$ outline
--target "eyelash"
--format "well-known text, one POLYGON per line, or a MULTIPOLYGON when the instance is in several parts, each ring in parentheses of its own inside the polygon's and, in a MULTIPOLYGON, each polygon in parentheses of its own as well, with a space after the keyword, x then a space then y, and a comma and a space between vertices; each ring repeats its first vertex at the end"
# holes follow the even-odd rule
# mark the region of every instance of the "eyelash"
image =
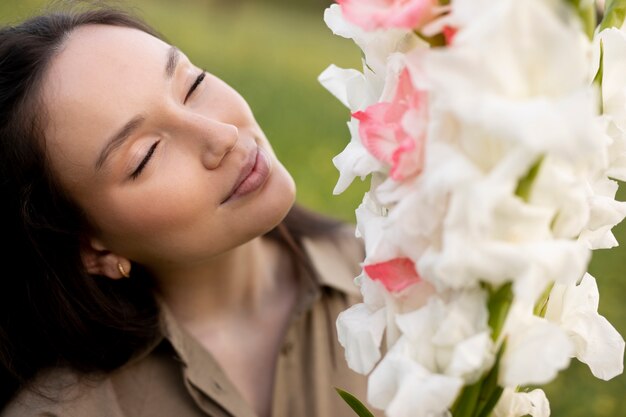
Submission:
MULTIPOLYGON (((139 176, 147 164, 154 153, 157 147, 160 143, 160 140, 153 144, 149 150, 144 158, 139 165, 131 175, 130 177, 133 181, 139 176)), ((190 88, 184 100, 185 104, 189 98, 206 77, 206 72, 202 71, 198 76, 190 88)))
POLYGON ((206 72, 203 70, 198 76, 192 85, 187 94, 184 100, 185 104, 189 98, 200 84, 202 83, 206 76, 206 72))
POLYGON ((134 180, 138 177, 154 153, 157 147, 160 143, 160 139, 159 141, 155 142, 151 147, 144 158, 136 169, 131 175, 130 177, 133 181, 134 180))

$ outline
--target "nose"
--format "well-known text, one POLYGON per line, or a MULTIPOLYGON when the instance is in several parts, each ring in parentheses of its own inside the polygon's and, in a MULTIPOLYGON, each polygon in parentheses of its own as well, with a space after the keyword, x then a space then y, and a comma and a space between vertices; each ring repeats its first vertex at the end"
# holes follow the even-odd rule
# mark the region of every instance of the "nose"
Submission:
POLYGON ((218 120, 206 117, 198 116, 190 125, 190 130, 189 135, 193 140, 194 146, 198 146, 202 164, 204 165, 206 169, 212 170, 218 168, 221 164, 224 158, 235 146, 239 138, 239 130, 235 125, 222 122, 218 120))

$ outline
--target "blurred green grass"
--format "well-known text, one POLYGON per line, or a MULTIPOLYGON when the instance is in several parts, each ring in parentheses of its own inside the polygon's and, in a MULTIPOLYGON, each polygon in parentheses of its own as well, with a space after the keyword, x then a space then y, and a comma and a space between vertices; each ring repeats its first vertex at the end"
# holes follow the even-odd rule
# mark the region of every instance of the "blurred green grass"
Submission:
MULTIPOLYGON (((354 212, 367 186, 357 180, 345 194, 332 196, 332 190, 338 176, 330 159, 344 148, 349 139, 346 123, 349 117, 348 111, 316 82, 316 78, 325 67, 332 63, 345 67, 359 67, 359 50, 349 41, 333 36, 323 23, 323 1, 317 0, 320 7, 311 7, 311 0, 305 3, 268 1, 150 0, 118 2, 134 8, 171 42, 183 50, 196 64, 217 75, 235 88, 248 100, 259 122, 273 145, 278 156, 292 174, 298 186, 298 201, 308 207, 354 223, 354 212)), ((608 382, 596 380, 585 366, 574 360, 569 369, 544 388, 551 403, 552 415, 558 417, 626 417, 626 376, 622 375, 608 382)), ((616 237, 624 246, 595 253, 589 271, 597 278, 601 296, 600 310, 622 335, 626 335, 626 306, 621 297, 626 295, 626 223, 615 228, 616 237)), ((0 4, 0 21, 5 24, 32 14, 47 2, 40 0, 3 0, 0 4)), ((619 200, 626 200, 626 191, 623 186, 619 193, 619 200)))

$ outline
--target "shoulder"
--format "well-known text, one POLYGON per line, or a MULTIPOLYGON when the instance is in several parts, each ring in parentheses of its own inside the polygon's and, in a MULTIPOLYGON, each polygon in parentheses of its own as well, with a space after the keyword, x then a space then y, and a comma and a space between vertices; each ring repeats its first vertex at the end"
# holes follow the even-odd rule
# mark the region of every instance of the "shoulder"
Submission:
POLYGON ((303 245, 305 250, 318 274, 322 284, 330 286, 347 293, 357 295, 361 293, 354 283, 354 278, 361 273, 362 263, 365 255, 363 241, 355 236, 355 226, 351 224, 344 224, 328 235, 303 238, 303 245))
POLYGON ((96 417, 102 416, 115 417, 122 414, 116 412, 115 403, 115 396, 109 378, 97 375, 84 376, 67 368, 56 368, 43 371, 25 388, 20 391, 17 395, 0 413, 0 417, 32 417, 36 416, 57 417, 81 417, 85 416, 96 417))

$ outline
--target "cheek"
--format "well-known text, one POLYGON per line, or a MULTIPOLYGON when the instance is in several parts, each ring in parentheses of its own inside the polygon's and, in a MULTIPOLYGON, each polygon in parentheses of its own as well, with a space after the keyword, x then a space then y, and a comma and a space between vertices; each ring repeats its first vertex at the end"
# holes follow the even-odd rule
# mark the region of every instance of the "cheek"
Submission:
POLYGON ((196 169, 181 169, 174 172, 155 173, 144 183, 114 191, 104 197, 98 206, 109 207, 109 211, 99 210, 100 230, 111 247, 137 258, 143 258, 150 253, 169 253, 177 247, 193 245, 198 236, 206 236, 212 229, 219 228, 218 207, 221 192, 212 183, 218 179, 211 179, 207 174, 196 169))
POLYGON ((154 189, 144 190, 129 197, 126 204, 120 210, 121 217, 131 221, 130 227, 137 226, 138 230, 145 229, 160 232, 170 228, 183 226, 187 223, 193 221, 196 215, 205 214, 209 215, 213 208, 212 200, 207 197, 210 190, 203 190, 202 186, 194 187, 194 183, 184 182, 171 182, 162 184, 154 189))

